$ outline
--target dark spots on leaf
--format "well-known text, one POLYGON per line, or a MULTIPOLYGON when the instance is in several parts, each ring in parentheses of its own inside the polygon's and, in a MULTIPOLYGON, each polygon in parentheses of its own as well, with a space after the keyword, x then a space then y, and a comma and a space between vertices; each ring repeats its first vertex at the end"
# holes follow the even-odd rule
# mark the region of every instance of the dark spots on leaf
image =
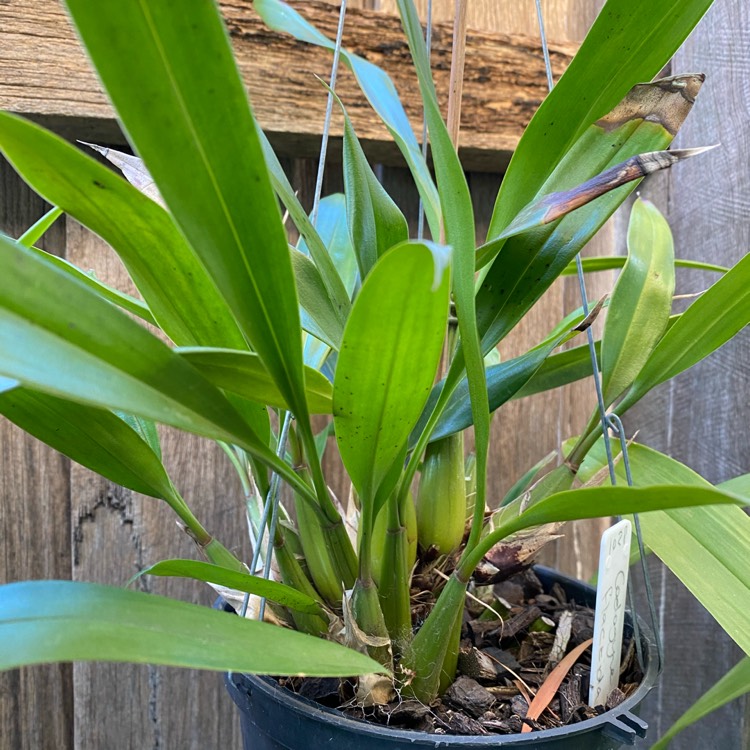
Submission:
POLYGON ((105 185, 99 181, 97 180, 93 180, 93 184, 100 189, 106 189, 105 185))

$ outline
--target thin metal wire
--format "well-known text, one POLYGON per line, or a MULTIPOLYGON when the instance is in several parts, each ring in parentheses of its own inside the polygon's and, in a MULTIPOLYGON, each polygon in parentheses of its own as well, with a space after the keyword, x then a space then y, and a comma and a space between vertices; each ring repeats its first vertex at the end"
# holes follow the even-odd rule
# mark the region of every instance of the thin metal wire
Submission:
MULTIPOLYGON (((278 514, 278 507, 280 476, 274 472, 258 527, 257 541, 254 547, 250 568, 250 573, 254 576, 259 561, 265 529, 268 523, 269 513, 272 518, 265 561, 263 577, 267 578, 269 574, 275 527, 278 514)), ((277 456, 283 460, 285 452, 292 416, 290 412, 286 412, 280 433, 277 451, 277 456)), ((240 616, 245 617, 249 601, 249 593, 245 593, 240 616)), ((262 621, 266 601, 262 598, 259 617, 262 621)))
POLYGON ((311 222, 315 227, 317 219, 319 205, 321 196, 332 114, 334 99, 333 94, 335 88, 340 58, 347 0, 341 0, 337 33, 329 85, 330 89, 328 95, 316 181, 313 205, 311 216, 311 222))
POLYGON ((540 39, 545 66, 548 88, 551 91, 554 86, 554 82, 551 67, 551 63, 547 41, 543 17, 543 13, 541 5, 541 0, 535 0, 539 30, 540 30, 540 39))
MULTIPOLYGON (((627 443, 621 419, 614 413, 607 413, 596 352, 593 332, 590 326, 586 331, 593 376, 610 480, 613 486, 617 484, 615 468, 609 432, 611 426, 619 436, 628 485, 633 486, 627 443)), ((639 518, 634 513, 634 519, 648 606, 656 641, 658 663, 660 670, 663 663, 662 646, 656 620, 656 609, 649 577, 645 562, 645 554, 639 518)), ((535 0, 539 28, 548 86, 551 92, 554 85, 541 5, 541 0, 535 0)), ((633 627, 638 661, 642 669, 644 668, 642 649, 632 586, 628 586, 628 600, 630 609, 633 614, 633 627)), ((579 253, 576 258, 577 277, 584 315, 588 315, 589 307, 582 261, 579 253)))
MULTIPOLYGON (((659 672, 663 665, 663 645, 656 610, 655 602, 649 574, 647 567, 646 553, 640 523, 639 514, 635 513, 633 516, 639 553, 640 563, 651 622, 656 644, 659 672)), ((621 419, 616 413, 612 412, 608 415, 608 421, 619 437, 627 483, 630 487, 634 486, 633 482, 625 432, 621 419)))
MULTIPOLYGON (((270 504, 273 510, 268 533, 268 538, 265 561, 263 572, 263 578, 269 579, 273 549, 274 538, 279 514, 279 500, 280 476, 277 472, 272 477, 268 498, 264 512, 267 518, 266 507, 270 504)), ((283 460, 293 415, 288 410, 285 414, 284 420, 280 434, 277 454, 279 458, 283 460)), ((258 620, 263 620, 265 611, 266 597, 261 597, 259 605, 258 620)), ((260 540, 257 548, 260 549, 260 540)))
MULTIPOLYGON (((427 7, 427 13, 425 37, 428 59, 429 61, 431 54, 432 30, 432 0, 428 0, 427 7)), ((420 194, 418 213, 418 224, 417 237, 419 240, 423 239, 424 233, 425 215, 423 199, 420 194)), ((426 161, 428 146, 428 134, 427 121, 423 110, 422 133, 422 156, 426 161)))

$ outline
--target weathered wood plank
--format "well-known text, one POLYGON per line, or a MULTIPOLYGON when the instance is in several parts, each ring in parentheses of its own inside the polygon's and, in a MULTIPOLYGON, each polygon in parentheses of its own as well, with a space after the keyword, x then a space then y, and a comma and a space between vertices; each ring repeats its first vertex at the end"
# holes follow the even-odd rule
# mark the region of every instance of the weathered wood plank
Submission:
MULTIPOLYGON (((68 461, 0 417, 0 553, 0 583, 25 579, 68 578, 70 574, 70 547, 68 461)), ((68 750, 73 744, 72 712, 73 698, 72 671, 68 664, 26 668, 0 674, 0 747, 21 750, 68 750)), ((0 157, 0 231, 16 237, 40 217, 48 207, 24 185, 7 163, 0 157)), ((39 244, 49 251, 62 254, 64 247, 64 220, 53 227, 39 244)))
MULTIPOLYGON (((0 4, 0 108, 28 114, 70 137, 94 139, 114 144, 123 142, 112 111, 58 1, 54 0, 17 0, 11 4, 0 4)), ((250 0, 224 0, 221 5, 258 120, 282 153, 296 157, 315 154, 324 121, 325 93, 313 74, 328 79, 331 54, 267 30, 254 13, 250 0)), ((545 94, 545 80, 537 38, 511 35, 502 27, 495 32, 473 31, 469 32, 461 141, 467 167, 491 171, 499 170, 515 146, 525 125, 545 94)), ((414 124, 421 118, 421 104, 400 23, 395 16, 351 7, 344 43, 347 48, 384 67, 390 73, 414 124)), ((338 91, 349 108, 356 130, 373 157, 381 161, 399 161, 386 129, 372 113, 348 70, 339 77, 338 91)), ((433 50, 437 86, 441 100, 446 101, 449 69, 451 29, 446 23, 435 27, 433 50)), ((296 6, 328 35, 335 38, 337 14, 322 0, 296 0, 296 6)), ((553 64, 557 75, 564 69, 577 45, 564 42, 551 44, 553 64)), ((341 117, 337 112, 331 133, 338 138, 344 130, 341 117)))
MULTIPOLYGON (((717 143, 722 145, 696 165, 688 163, 660 178, 667 186, 652 192, 669 198, 663 204, 674 234, 676 254, 681 257, 698 258, 726 265, 734 264, 750 249, 750 175, 746 168, 750 155, 750 107, 748 103, 748 83, 750 72, 750 6, 741 2, 717 2, 672 62, 674 72, 704 71, 708 78, 695 107, 678 137, 681 147, 717 143)), ((745 330, 716 354, 651 394, 631 415, 630 424, 642 430, 639 439, 678 458, 711 481, 720 481, 750 471, 750 450, 744 426, 750 416, 750 330, 745 330)), ((666 648, 666 666, 660 683, 646 705, 643 714, 658 737, 691 703, 740 659, 740 652, 709 615, 671 574, 655 561, 651 568, 666 648)), ((732 703, 676 737, 670 747, 681 750, 704 747, 740 750, 750 746, 750 702, 746 698, 732 703)), ((713 281, 698 273, 679 273, 678 292, 700 291, 713 281)))

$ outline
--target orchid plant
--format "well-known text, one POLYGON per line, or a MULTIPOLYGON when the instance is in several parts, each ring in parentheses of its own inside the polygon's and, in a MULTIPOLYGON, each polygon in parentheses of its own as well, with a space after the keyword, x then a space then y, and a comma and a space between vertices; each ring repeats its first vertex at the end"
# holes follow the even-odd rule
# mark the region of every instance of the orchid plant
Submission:
MULTIPOLYGON (((0 237, 0 412, 28 432, 115 483, 169 503, 205 561, 157 561, 146 573, 189 577, 269 601, 265 623, 125 589, 75 582, 27 582, 0 586, 1 669, 45 661, 119 660, 280 675, 388 675, 399 688, 428 703, 454 679, 465 596, 475 570, 498 544, 513 552, 518 532, 574 519, 649 511, 648 545, 661 556, 668 524, 691 522, 674 509, 698 505, 704 530, 732 523, 749 539, 743 486, 714 487, 669 457, 633 445, 634 487, 603 484, 599 413, 570 444, 559 467, 530 470, 501 507, 486 494, 490 414, 508 402, 591 375, 589 348, 558 349, 606 314, 599 352, 605 405, 622 415, 650 390, 712 353, 750 321, 750 257, 730 269, 692 262, 720 278, 680 315, 672 315, 676 264, 669 227, 654 205, 639 199, 631 208, 627 258, 586 259, 583 269, 622 268, 608 304, 571 313, 522 355, 500 362, 488 358, 606 221, 646 175, 694 153, 667 150, 698 95, 704 76, 691 74, 652 81, 711 4, 710 0, 608 0, 573 62, 527 126, 499 190, 486 242, 476 247, 472 205, 463 171, 438 103, 420 23, 412 0, 398 2, 422 97, 434 168, 434 179, 391 81, 381 69, 343 49, 342 57, 400 149, 420 194, 432 240, 410 238, 404 214, 379 183, 347 117, 343 145, 344 196, 324 197, 319 210, 346 223, 346 236, 328 232, 304 211, 252 113, 218 9, 211 3, 65 1, 137 157, 109 152, 133 184, 50 132, 9 113, 0 113, 0 149, 32 188, 57 208, 20 238, 0 237), (209 438, 223 445, 250 495, 256 545, 270 534, 277 581, 258 575, 206 530, 161 464, 157 422, 209 438), (63 210, 107 241, 125 265, 142 298, 130 297, 33 245, 63 210), (335 442, 353 488, 347 508, 329 492, 311 414, 330 414, 335 442), (428 617, 417 627, 411 609, 412 572, 430 558, 449 574, 428 617), (263 515, 260 509, 281 480, 292 490, 294 510, 263 515), (466 494, 463 431, 471 427, 475 436, 475 494, 466 494), (287 211, 302 241, 290 248, 279 204, 287 211)), ((334 44, 281 0, 255 0, 254 7, 270 27, 331 50, 334 44)), ((747 627, 719 610, 719 620, 747 640, 747 627)), ((692 550, 676 545, 674 567, 692 550)))

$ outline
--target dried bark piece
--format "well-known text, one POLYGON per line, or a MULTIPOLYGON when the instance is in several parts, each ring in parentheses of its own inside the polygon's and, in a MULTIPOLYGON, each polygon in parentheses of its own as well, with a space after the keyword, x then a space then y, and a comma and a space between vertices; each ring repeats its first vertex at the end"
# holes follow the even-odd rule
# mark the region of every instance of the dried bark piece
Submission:
POLYGON ((573 615, 568 609, 560 614, 560 616, 555 634, 555 639, 549 654, 548 663, 553 666, 557 664, 565 655, 572 631, 573 615))
POLYGON ((491 657, 474 647, 469 647, 460 651, 458 658, 458 671, 462 674, 476 680, 493 681, 496 679, 498 670, 495 663, 491 657))
POLYGON ((541 610, 536 606, 531 606, 511 618, 503 623, 501 631, 501 639, 505 640, 513 637, 521 631, 526 629, 536 620, 541 616, 541 610))
POLYGON ((522 605, 524 598, 524 591, 523 586, 514 581, 507 580, 493 585, 493 593, 496 597, 505 601, 512 605, 522 605))
POLYGON ((443 719, 447 725, 447 728, 450 733, 460 735, 488 735, 489 733, 479 721, 475 719, 457 712, 448 711, 443 719))
POLYGON ((558 693, 560 700, 560 714, 563 725, 567 725, 574 716, 576 711, 583 705, 581 687, 581 676, 572 670, 568 678, 561 686, 558 693))
POLYGON ((626 699, 626 695, 620 688, 616 687, 610 693, 607 699, 605 706, 607 710, 611 710, 621 703, 626 699))
POLYGON ((534 664, 546 664, 548 660, 548 656, 554 642, 555 637, 552 633, 544 632, 530 632, 522 642, 518 655, 518 660, 522 665, 527 666, 534 664))
POLYGON ((481 650, 495 662, 497 674, 499 676, 513 672, 517 672, 521 669, 521 665, 513 654, 509 651, 490 646, 481 650))
POLYGON ((450 686, 443 699, 455 707, 477 718, 490 709, 495 700, 492 694, 475 680, 465 676, 461 676, 450 686))

